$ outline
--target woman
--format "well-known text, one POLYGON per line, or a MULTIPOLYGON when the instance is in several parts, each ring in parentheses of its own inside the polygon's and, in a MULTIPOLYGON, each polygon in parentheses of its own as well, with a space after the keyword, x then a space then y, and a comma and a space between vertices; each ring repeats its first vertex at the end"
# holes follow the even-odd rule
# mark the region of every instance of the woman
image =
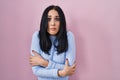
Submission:
POLYGON ((40 27, 39 33, 37 30, 33 35, 32 37, 31 52, 32 56, 30 56, 30 61, 29 61, 32 66, 33 73, 38 77, 38 80, 68 80, 68 76, 72 75, 75 71, 76 64, 74 63, 75 59, 75 42, 73 33, 69 31, 66 31, 66 22, 64 14, 61 8, 58 6, 50 5, 52 6, 47 7, 44 12, 42 16, 40 27))

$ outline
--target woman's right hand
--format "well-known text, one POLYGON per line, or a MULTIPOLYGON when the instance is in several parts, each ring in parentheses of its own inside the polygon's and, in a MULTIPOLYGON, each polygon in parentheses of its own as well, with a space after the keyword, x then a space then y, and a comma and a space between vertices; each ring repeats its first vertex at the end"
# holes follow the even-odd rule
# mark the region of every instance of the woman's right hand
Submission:
POLYGON ((65 64, 65 65, 63 70, 59 70, 58 75, 63 77, 65 76, 69 76, 73 74, 74 74, 76 67, 76 63, 72 64, 74 65, 69 66, 69 63, 67 58, 65 64))

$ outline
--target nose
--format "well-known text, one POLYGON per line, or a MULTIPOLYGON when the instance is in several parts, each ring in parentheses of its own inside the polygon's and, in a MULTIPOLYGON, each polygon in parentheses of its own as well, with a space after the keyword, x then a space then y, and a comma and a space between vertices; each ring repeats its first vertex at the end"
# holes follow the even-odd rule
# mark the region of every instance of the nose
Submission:
POLYGON ((55 20, 53 18, 51 21, 51 25, 54 26, 55 24, 55 20))

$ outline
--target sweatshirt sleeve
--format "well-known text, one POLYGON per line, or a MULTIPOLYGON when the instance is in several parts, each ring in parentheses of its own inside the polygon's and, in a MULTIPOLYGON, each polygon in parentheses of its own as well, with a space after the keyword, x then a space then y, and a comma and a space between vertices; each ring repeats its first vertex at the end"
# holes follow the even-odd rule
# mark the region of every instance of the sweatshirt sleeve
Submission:
MULTIPOLYGON (((45 68, 41 66, 33 66, 32 69, 33 73, 37 76, 45 77, 52 78, 58 78, 58 69, 55 69, 45 68), (52 75, 51 73, 52 71, 52 75)), ((40 49, 39 43, 38 32, 37 31, 33 34, 32 38, 31 49, 31 55, 34 56, 32 53, 32 50, 34 50, 39 53, 40 53, 41 50, 40 49)))
MULTIPOLYGON (((74 36, 72 32, 68 31, 67 35, 68 41, 68 50, 66 52, 66 58, 68 59, 69 63, 69 65, 72 65, 74 63, 75 59, 76 49, 75 44, 75 40, 74 36)), ((57 63, 51 60, 49 60, 48 68, 55 68, 60 69, 64 69, 64 65, 66 64, 63 64, 57 63)))
POLYGON ((64 69, 65 64, 58 63, 51 60, 49 60, 49 63, 47 67, 45 68, 49 68, 62 70, 64 69))
POLYGON ((76 51, 75 40, 74 35, 70 30, 68 33, 68 49, 66 53, 66 58, 68 59, 69 63, 69 65, 73 65, 74 61, 75 62, 76 55, 76 51))

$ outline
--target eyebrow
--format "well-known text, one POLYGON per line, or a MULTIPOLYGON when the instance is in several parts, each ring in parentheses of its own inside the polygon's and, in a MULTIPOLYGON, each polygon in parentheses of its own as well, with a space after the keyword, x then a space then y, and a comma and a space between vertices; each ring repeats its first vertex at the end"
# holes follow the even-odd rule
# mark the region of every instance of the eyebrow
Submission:
MULTIPOLYGON (((54 16, 57 18, 59 18, 59 16, 54 16)), ((51 17, 51 15, 48 15, 48 17, 51 17)))

